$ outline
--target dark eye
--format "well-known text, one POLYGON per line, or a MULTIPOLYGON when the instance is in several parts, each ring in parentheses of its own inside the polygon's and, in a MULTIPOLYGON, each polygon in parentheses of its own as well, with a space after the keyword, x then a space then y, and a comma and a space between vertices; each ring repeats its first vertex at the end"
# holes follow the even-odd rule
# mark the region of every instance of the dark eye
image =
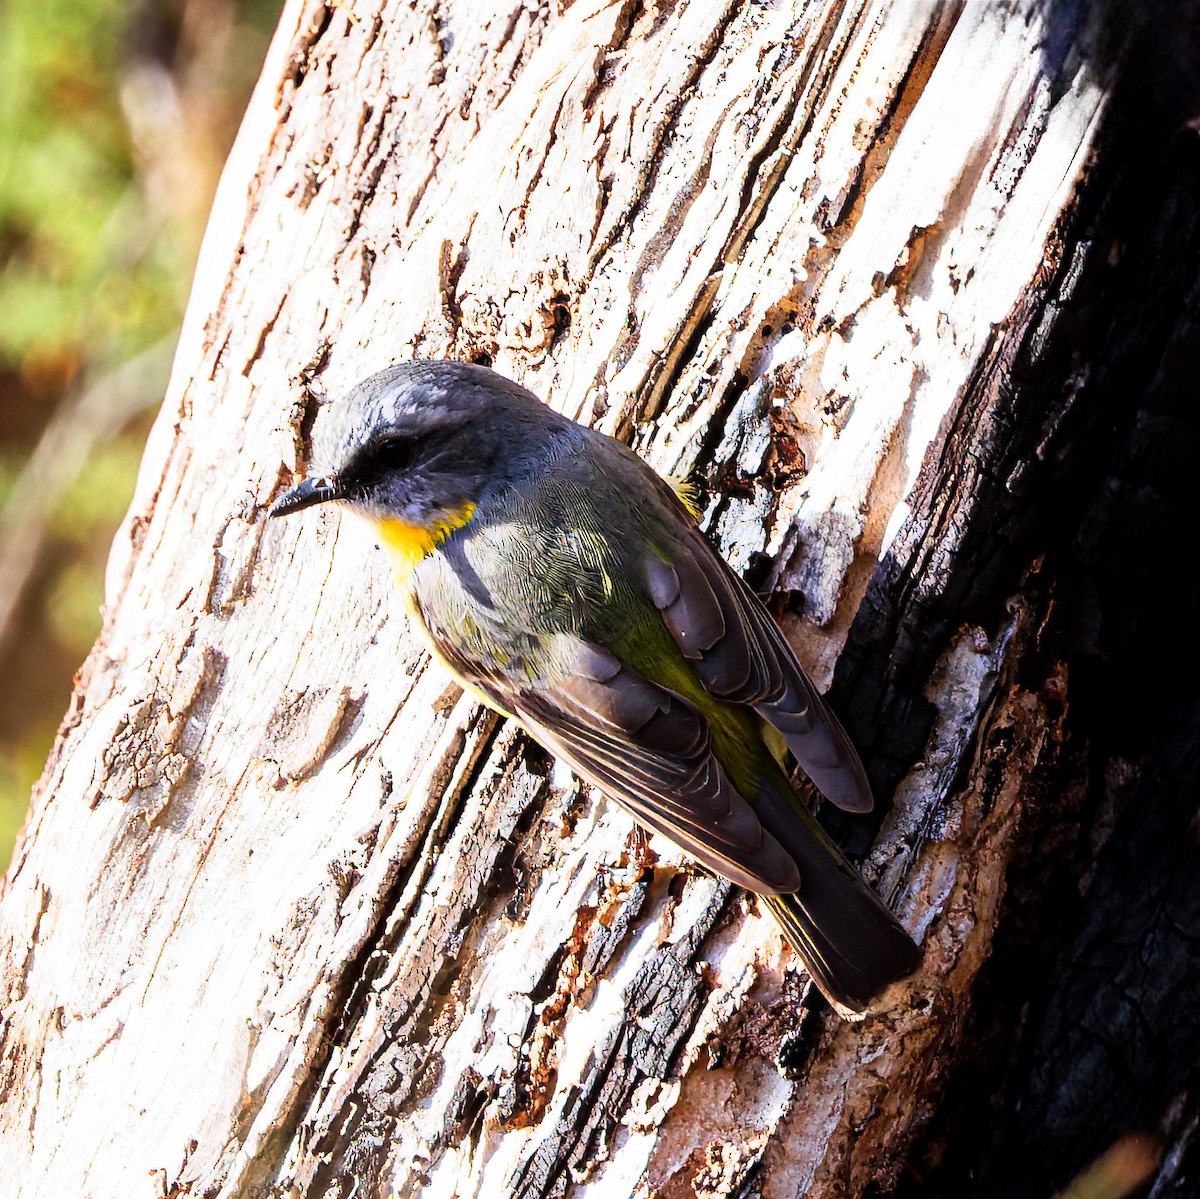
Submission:
POLYGON ((389 469, 400 469, 408 465, 413 455, 414 445, 411 440, 401 437, 386 437, 376 443, 373 449, 373 455, 376 461, 382 466, 389 469))

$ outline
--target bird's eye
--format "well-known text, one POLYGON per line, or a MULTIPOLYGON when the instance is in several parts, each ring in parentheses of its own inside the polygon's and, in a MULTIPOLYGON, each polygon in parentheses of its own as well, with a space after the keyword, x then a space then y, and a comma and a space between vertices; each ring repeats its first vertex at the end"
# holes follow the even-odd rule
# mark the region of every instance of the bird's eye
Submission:
POLYGON ((373 454, 377 462, 382 466, 389 469, 400 469, 408 465, 412 457, 414 446, 411 440, 401 437, 386 437, 377 442, 373 450, 373 454))

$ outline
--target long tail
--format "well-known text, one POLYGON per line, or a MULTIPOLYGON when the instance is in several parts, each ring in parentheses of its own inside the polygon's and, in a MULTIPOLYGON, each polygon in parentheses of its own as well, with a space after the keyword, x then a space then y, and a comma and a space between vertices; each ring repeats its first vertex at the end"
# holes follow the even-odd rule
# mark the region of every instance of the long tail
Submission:
POLYGON ((766 782, 756 806, 765 825, 778 838, 799 867, 801 888, 793 894, 766 894, 762 896, 781 925, 788 940, 823 993, 834 1003, 854 1014, 864 1012, 886 987, 912 973, 921 962, 922 952, 875 892, 871 889, 780 777, 766 782))
POLYGON ((921 950, 884 904, 846 860, 810 835, 803 839, 812 843, 813 852, 799 861, 802 883, 799 893, 763 896, 789 941, 822 992, 834 1003, 854 1013, 863 1013, 886 987, 914 972, 921 960, 921 950))

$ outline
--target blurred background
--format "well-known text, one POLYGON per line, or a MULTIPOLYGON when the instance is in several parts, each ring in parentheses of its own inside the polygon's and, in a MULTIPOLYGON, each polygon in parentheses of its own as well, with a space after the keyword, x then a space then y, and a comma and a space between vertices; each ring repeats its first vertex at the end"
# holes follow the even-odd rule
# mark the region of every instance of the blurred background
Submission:
POLYGON ((283 0, 5 0, 0 9, 0 529, 0 870, 6 869, 25 808, 71 694, 72 678, 99 632, 105 558, 131 496, 142 445, 163 391, 212 194, 280 12, 283 0))

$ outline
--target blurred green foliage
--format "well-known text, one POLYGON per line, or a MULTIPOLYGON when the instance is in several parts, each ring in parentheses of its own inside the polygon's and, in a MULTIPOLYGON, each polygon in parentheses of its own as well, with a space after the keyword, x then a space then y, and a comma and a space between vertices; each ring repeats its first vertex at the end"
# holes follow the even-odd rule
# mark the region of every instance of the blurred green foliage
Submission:
MULTIPOLYGON (((180 320, 210 196, 281 7, 281 0, 5 0, 0 7, 0 475, 0 507, 56 411, 95 378, 172 334, 180 320)), ((65 494, 53 498, 53 515, 18 617, 0 651, 0 868, 4 865, 70 693, 71 677, 99 632, 104 560, 114 531, 128 504, 149 419, 143 403, 112 441, 96 447, 65 494)))
POLYGON ((4 254, 4 271, 0 279, 0 360, 6 365, 23 364, 26 373, 49 372, 51 381, 84 361, 122 358, 169 332, 178 319, 179 289, 187 265, 179 239, 145 238, 141 221, 122 219, 121 207, 140 208, 134 188, 136 168, 119 98, 120 48, 128 4, 119 0, 7 0, 0 25, 0 75, 6 80, 0 98, 0 241, 4 254))

